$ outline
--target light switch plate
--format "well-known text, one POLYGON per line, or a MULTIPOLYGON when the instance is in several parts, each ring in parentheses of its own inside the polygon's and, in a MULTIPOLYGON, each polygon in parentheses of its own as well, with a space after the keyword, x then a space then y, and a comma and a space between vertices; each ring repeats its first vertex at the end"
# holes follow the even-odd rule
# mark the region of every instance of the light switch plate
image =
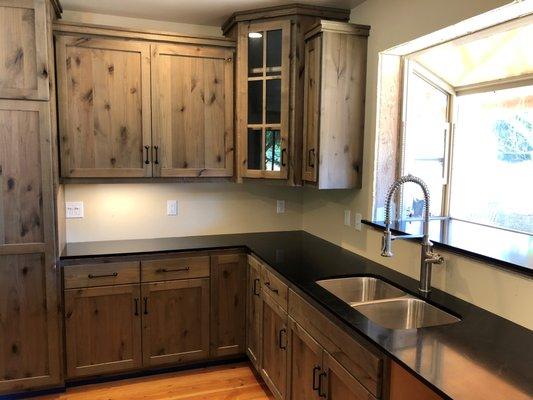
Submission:
POLYGON ((351 210, 344 210, 344 225, 346 226, 350 226, 351 224, 351 210))
POLYGON ((285 201, 283 200, 277 200, 277 207, 276 209, 278 214, 286 213, 285 212, 285 201))
POLYGON ((69 219, 77 219, 84 218, 84 207, 83 202, 79 201, 77 202, 66 202, 66 218, 69 219))
POLYGON ((178 204, 177 200, 167 200, 167 216, 177 216, 178 214, 178 204))
POLYGON ((359 231, 363 230, 362 229, 362 214, 358 213, 356 213, 355 216, 355 229, 359 231))

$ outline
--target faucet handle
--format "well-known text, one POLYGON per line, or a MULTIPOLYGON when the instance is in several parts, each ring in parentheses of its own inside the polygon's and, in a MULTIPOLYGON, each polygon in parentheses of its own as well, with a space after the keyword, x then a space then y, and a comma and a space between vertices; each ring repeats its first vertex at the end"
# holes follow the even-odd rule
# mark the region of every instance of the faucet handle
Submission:
POLYGON ((384 257, 393 257, 392 246, 392 235, 390 229, 388 229, 384 231, 382 238, 382 247, 381 256, 384 257))

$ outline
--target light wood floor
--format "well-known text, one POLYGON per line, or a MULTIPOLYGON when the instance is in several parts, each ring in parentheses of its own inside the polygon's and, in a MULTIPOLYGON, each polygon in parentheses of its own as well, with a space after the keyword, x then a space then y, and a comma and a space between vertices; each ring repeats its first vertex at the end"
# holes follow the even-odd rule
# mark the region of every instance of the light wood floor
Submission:
POLYGON ((68 388, 66 393, 37 397, 34 399, 45 400, 133 400, 139 399, 148 400, 174 399, 185 400, 271 400, 273 397, 263 383, 253 373, 251 367, 248 363, 241 363, 230 365, 213 367, 151 376, 84 386, 68 388))

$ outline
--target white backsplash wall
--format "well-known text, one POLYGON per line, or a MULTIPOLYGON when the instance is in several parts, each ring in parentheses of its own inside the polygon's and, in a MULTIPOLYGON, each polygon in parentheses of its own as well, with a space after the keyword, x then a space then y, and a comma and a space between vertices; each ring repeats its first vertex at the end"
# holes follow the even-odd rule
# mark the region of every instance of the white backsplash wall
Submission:
POLYGON ((65 201, 84 201, 84 219, 67 219, 66 226, 66 242, 114 240, 201 235, 266 231, 299 230, 302 226, 302 210, 301 189, 287 187, 260 182, 249 182, 244 184, 224 183, 162 183, 65 185, 65 201), (178 200, 178 216, 167 216, 166 210, 167 200, 178 200), (285 200, 285 214, 276 214, 276 200, 285 200))

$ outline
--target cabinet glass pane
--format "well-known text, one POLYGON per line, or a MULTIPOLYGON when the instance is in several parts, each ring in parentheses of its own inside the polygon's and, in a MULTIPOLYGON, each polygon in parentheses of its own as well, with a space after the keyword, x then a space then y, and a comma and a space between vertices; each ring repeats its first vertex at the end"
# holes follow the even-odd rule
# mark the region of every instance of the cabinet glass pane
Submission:
POLYGON ((267 70, 267 75, 279 75, 281 72, 281 65, 282 43, 282 29, 278 30, 267 31, 267 64, 266 62, 267 70))
POLYGON ((262 124, 262 109, 263 87, 263 81, 248 81, 248 124, 262 124))
POLYGON ((280 131, 267 128, 265 132, 265 169, 269 171, 281 171, 281 138, 280 131))
POLYGON ((276 124, 280 123, 281 99, 281 79, 275 79, 273 80, 267 80, 266 85, 266 123, 271 124, 276 124))
POLYGON ((261 170, 262 133, 263 131, 249 128, 248 131, 248 146, 247 165, 248 169, 253 170, 261 170))
POLYGON ((263 46, 264 38, 263 33, 259 32, 250 32, 248 36, 248 62, 249 76, 261 76, 263 69, 263 46))

